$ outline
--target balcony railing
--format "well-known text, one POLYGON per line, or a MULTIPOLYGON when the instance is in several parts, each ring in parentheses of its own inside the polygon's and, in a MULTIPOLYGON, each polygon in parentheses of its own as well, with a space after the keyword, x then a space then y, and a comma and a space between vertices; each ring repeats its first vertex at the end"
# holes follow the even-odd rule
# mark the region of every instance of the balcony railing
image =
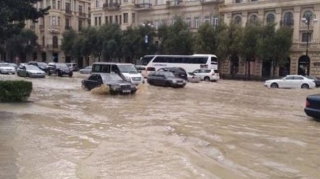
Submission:
POLYGON ((72 11, 70 9, 66 9, 65 12, 66 15, 72 15, 72 11))
POLYGON ((201 0, 199 1, 203 4, 219 3, 224 1, 222 0, 201 0))
POLYGON ((119 10, 121 5, 120 3, 116 2, 114 3, 104 3, 103 5, 103 9, 108 10, 119 10))
POLYGON ((167 7, 178 7, 183 5, 183 1, 181 0, 167 0, 166 3, 167 7))
POLYGON ((46 45, 46 50, 55 51, 60 51, 58 50, 62 47, 61 46, 57 45, 46 45))
POLYGON ((146 10, 151 9, 152 5, 151 3, 141 3, 139 4, 135 4, 135 8, 138 10, 142 10, 145 9, 146 10))
POLYGON ((86 13, 82 12, 79 12, 79 17, 86 18, 86 13))
POLYGON ((61 29, 59 25, 51 25, 51 27, 50 25, 48 29, 49 31, 49 32, 53 34, 57 34, 61 32, 60 31, 61 29))
MULTIPOLYGON (((308 29, 308 25, 304 24, 301 24, 300 26, 300 30, 303 31, 307 31, 308 29)), ((310 24, 309 26, 309 30, 313 30, 313 24, 310 24)))

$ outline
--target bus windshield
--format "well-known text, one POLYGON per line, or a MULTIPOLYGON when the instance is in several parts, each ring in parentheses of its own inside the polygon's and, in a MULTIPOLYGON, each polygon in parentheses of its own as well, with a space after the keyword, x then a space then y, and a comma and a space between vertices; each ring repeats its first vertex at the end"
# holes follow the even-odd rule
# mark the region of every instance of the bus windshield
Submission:
POLYGON ((155 57, 153 56, 146 56, 142 58, 142 65, 147 66, 145 65, 149 65, 147 64, 155 57))

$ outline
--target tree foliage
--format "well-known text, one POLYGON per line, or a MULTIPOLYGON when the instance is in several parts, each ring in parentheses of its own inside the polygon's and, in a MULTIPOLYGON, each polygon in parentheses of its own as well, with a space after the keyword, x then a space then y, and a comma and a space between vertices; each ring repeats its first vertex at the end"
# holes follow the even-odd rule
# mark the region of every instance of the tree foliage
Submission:
POLYGON ((39 10, 33 6, 36 3, 41 1, 43 0, 1 0, 0 3, 0 41, 4 41, 14 35, 19 34, 20 31, 24 28, 26 19, 27 20, 32 20, 33 22, 37 22, 37 19, 45 16, 50 8, 50 6, 43 9, 39 9, 39 10))
POLYGON ((64 51, 65 55, 70 56, 72 55, 73 46, 77 37, 77 32, 72 29, 65 31, 62 35, 63 37, 61 47, 62 50, 64 51))

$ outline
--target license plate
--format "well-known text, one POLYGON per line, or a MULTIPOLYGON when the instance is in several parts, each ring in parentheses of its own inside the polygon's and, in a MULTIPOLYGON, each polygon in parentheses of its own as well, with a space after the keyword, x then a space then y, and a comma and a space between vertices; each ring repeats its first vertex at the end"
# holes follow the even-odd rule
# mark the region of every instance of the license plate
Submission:
POLYGON ((179 85, 183 85, 183 83, 176 83, 179 85))
POLYGON ((132 91, 130 90, 122 90, 123 93, 130 93, 132 91))

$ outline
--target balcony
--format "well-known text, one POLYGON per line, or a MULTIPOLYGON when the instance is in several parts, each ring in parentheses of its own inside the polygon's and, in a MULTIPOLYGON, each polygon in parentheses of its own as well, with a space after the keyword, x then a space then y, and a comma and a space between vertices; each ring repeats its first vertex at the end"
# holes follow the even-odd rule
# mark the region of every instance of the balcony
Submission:
POLYGON ((66 9, 65 11, 65 15, 72 16, 72 11, 70 9, 66 9))
POLYGON ((51 27, 50 25, 48 29, 51 34, 59 34, 61 30, 61 29, 59 25, 51 25, 51 27))
POLYGON ((183 7, 184 4, 182 0, 167 0, 166 3, 167 7, 170 8, 176 8, 183 7))
POLYGON ((200 0, 201 4, 216 4, 214 3, 220 4, 218 3, 223 2, 223 0, 200 0))
POLYGON ((152 2, 151 4, 150 0, 136 0, 135 3, 135 9, 138 10, 151 10, 152 6, 152 2))
MULTIPOLYGON (((299 28, 301 32, 302 31, 307 31, 308 29, 308 25, 304 24, 301 24, 299 28)), ((309 26, 309 30, 312 31, 313 29, 313 24, 310 24, 309 26)))
POLYGON ((60 51, 61 46, 57 45, 47 45, 44 47, 47 47, 43 49, 45 50, 50 51, 54 51, 52 52, 56 51, 60 51))
POLYGON ((103 6, 104 11, 105 10, 112 11, 116 11, 120 9, 120 6, 121 4, 117 2, 113 3, 104 3, 103 6))
POLYGON ((72 28, 73 27, 67 26, 65 26, 65 30, 71 30, 72 28))
POLYGON ((79 12, 79 17, 82 18, 87 18, 87 14, 83 12, 79 12))
MULTIPOLYGON (((297 51, 305 51, 307 47, 307 43, 305 42, 294 42, 292 45, 292 50, 297 51)), ((313 42, 309 42, 308 49, 310 51, 318 52, 316 51, 318 51, 320 47, 320 43, 313 42)))

